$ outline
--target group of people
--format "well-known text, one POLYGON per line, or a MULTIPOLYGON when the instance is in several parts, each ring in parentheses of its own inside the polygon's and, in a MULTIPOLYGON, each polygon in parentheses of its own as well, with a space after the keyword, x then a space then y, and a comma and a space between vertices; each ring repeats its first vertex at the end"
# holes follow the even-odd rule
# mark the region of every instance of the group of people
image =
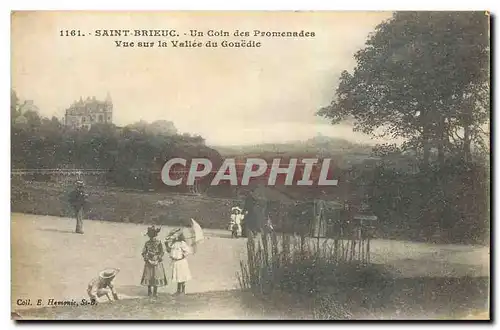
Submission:
POLYGON ((145 263, 142 277, 141 284, 148 287, 148 295, 156 296, 158 287, 166 286, 168 284, 163 263, 163 258, 166 250, 172 262, 171 280, 177 283, 177 290, 176 294, 185 294, 186 282, 191 279, 191 274, 187 260, 187 256, 192 253, 191 247, 187 244, 186 239, 181 230, 177 230, 165 240, 164 245, 157 237, 161 229, 153 226, 148 228, 147 233, 149 240, 145 243, 142 254, 145 263), (163 248, 165 245, 165 251, 163 248))
MULTIPOLYGON (((172 262, 171 281, 177 283, 177 290, 176 295, 185 294, 186 286, 186 282, 192 278, 187 259, 187 256, 192 253, 191 247, 186 243, 186 239, 181 230, 177 230, 163 243, 157 238, 161 229, 151 225, 147 230, 146 234, 149 238, 145 243, 142 252, 142 256, 145 263, 140 284, 148 287, 148 296, 157 296, 158 287, 166 286, 168 282, 163 262, 165 251, 167 252, 172 262)), ((97 277, 92 279, 88 285, 87 293, 92 303, 97 303, 98 298, 105 297, 110 301, 119 299, 118 295, 112 282, 120 270, 116 268, 102 270, 97 277)))
MULTIPOLYGON (((141 281, 141 285, 148 287, 148 296, 156 296, 158 287, 166 286, 168 283, 163 263, 165 252, 167 252, 172 262, 171 280, 177 283, 177 290, 176 294, 185 294, 186 282, 191 279, 191 274, 186 257, 193 252, 191 248, 186 242, 186 239, 181 229, 176 230, 169 234, 167 238, 163 244, 157 237, 161 229, 153 226, 148 228, 146 234, 149 238, 143 247, 142 254, 145 263, 141 281)), ((118 295, 113 286, 113 281, 119 272, 118 268, 109 268, 100 272, 97 277, 90 281, 87 288, 87 293, 92 303, 96 303, 98 298, 106 297, 110 300, 118 300, 118 295)), ((79 180, 75 184, 75 188, 69 193, 69 202, 74 212, 76 219, 76 224, 75 233, 83 234, 83 211, 87 204, 87 200, 88 194, 86 194, 83 181, 79 180)))
MULTIPOLYGON (((247 231, 273 230, 271 219, 269 215, 267 201, 257 195, 254 188, 246 197, 243 209, 236 206, 231 209, 231 218, 229 228, 233 237, 247 237, 247 231)), ((75 189, 70 193, 69 200, 71 206, 74 212, 76 219, 76 233, 83 234, 83 210, 87 203, 87 199, 88 195, 85 193, 83 180, 76 181, 75 189)))
MULTIPOLYGON (((168 282, 163 262, 166 251, 171 261, 171 281, 177 283, 177 295, 185 294, 186 284, 192 277, 186 257, 193 253, 181 229, 169 233, 167 239, 163 243, 157 238, 161 229, 151 225, 147 230, 146 234, 149 238, 145 243, 141 254, 145 263, 140 284, 148 287, 148 296, 157 296, 158 287, 166 286, 168 282)), ((230 229, 234 236, 247 236, 247 232, 258 232, 262 230, 274 230, 268 212, 268 206, 265 199, 259 198, 252 190, 245 200, 244 208, 232 207, 230 229)), ((110 300, 118 300, 118 295, 112 283, 120 269, 112 268, 101 271, 88 285, 87 292, 92 302, 96 303, 98 298, 105 296, 110 300)), ((84 192, 84 182, 78 179, 74 190, 70 193, 69 200, 76 216, 76 233, 83 234, 83 210, 86 204, 88 195, 84 192)))

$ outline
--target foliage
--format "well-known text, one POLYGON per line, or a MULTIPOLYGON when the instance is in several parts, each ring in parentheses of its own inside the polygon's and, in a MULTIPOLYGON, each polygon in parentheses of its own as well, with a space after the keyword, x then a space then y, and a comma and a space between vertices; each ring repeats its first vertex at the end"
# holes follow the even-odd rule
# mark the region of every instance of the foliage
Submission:
POLYGON ((275 232, 263 233, 257 237, 250 233, 247 243, 247 262, 240 261, 241 272, 238 278, 242 289, 266 294, 275 291, 299 293, 308 295, 320 292, 322 287, 329 286, 337 287, 346 285, 357 286, 368 285, 368 274, 372 269, 367 260, 353 259, 350 251, 354 251, 352 242, 361 243, 351 239, 325 240, 318 245, 315 240, 311 240, 303 234, 299 236, 284 234, 278 236, 275 232))
POLYGON ((241 261, 240 266, 241 271, 238 275, 240 286, 243 290, 248 290, 260 297, 275 297, 290 294, 299 300, 303 309, 311 308, 313 319, 344 319, 352 316, 345 304, 334 298, 340 295, 351 296, 361 290, 366 289, 372 293, 383 287, 392 280, 392 274, 382 266, 337 257, 326 243, 319 248, 304 236, 298 237, 287 235, 282 235, 281 240, 273 233, 268 235, 264 233, 261 239, 250 234, 247 243, 247 262, 241 261), (313 301, 312 305, 308 307, 307 301, 313 301))
POLYGON ((423 149, 424 165, 427 165, 428 152, 432 146, 439 148, 443 157, 445 149, 451 151, 458 146, 467 158, 472 144, 484 144, 482 130, 489 117, 489 49, 488 19, 483 12, 396 12, 391 19, 380 24, 366 42, 366 47, 355 54, 357 65, 352 73, 343 70, 333 103, 319 111, 320 115, 329 118, 334 124, 353 117, 356 131, 395 138, 404 138, 410 147, 423 149))
MULTIPOLYGON (((150 183, 150 171, 159 171, 167 159, 174 157, 207 157, 220 160, 220 156, 216 151, 205 146, 204 140, 199 136, 192 136, 188 134, 178 135, 172 124, 166 121, 158 121, 151 124, 141 123, 141 129, 135 124, 121 128, 111 124, 97 124, 92 126, 90 130, 75 130, 64 126, 54 117, 50 119, 42 117, 35 111, 11 111, 13 117, 11 130, 12 136, 12 167, 20 169, 24 168, 31 169, 75 168, 80 169, 102 169, 110 171, 108 180, 120 186, 131 186, 137 188, 147 188, 150 183), (25 117, 25 121, 16 120, 21 116, 25 117)), ((12 102, 19 102, 13 91, 11 95, 12 102)), ((18 109, 19 105, 14 105, 10 107, 18 109)))
POLYGON ((357 185, 365 187, 367 197, 366 201, 374 213, 379 217, 380 229, 380 234, 399 239, 423 240, 436 239, 441 242, 454 243, 473 243, 488 244, 489 230, 489 176, 487 167, 478 162, 467 162, 459 158, 448 159, 443 167, 433 166, 428 169, 415 172, 405 170, 385 158, 373 169, 366 169, 356 180, 357 185))
POLYGON ((395 12, 392 18, 380 24, 369 37, 364 47, 355 54, 356 66, 352 72, 342 71, 334 98, 330 105, 319 110, 318 114, 329 119, 336 124, 348 119, 354 122, 354 130, 377 136, 404 139, 401 145, 378 145, 372 152, 379 160, 376 166, 362 168, 354 180, 355 191, 363 195, 375 214, 379 216, 385 233, 393 232, 397 238, 428 239, 435 235, 447 241, 487 243, 489 220, 488 132, 484 130, 489 122, 490 106, 489 87, 489 20, 484 12, 395 12))

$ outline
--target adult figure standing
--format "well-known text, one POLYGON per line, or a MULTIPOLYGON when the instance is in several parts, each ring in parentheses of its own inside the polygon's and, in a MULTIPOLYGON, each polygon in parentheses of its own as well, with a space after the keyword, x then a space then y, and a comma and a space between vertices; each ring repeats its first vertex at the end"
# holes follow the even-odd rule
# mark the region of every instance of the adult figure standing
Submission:
POLYGON ((254 224, 254 217, 255 219, 253 208, 254 210, 255 199, 252 193, 252 191, 249 191, 246 196, 244 202, 243 213, 245 217, 245 220, 242 226, 242 236, 244 237, 248 237, 249 227, 254 227, 253 222, 254 224))
POLYGON ((75 182, 75 189, 70 193, 69 200, 71 206, 75 214, 76 220, 76 227, 75 232, 79 234, 84 234, 83 227, 83 218, 84 208, 87 203, 87 199, 88 195, 85 192, 84 187, 84 183, 81 179, 75 182))
POLYGON ((245 224, 244 235, 248 235, 249 232, 256 233, 262 231, 267 221, 268 216, 267 211, 267 200, 259 195, 257 191, 259 189, 255 186, 246 197, 244 208, 245 216, 244 226, 245 224))

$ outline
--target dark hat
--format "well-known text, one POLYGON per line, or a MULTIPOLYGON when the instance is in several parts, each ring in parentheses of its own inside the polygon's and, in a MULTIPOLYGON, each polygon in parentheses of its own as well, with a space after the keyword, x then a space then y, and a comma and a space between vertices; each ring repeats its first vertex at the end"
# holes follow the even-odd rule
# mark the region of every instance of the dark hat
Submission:
POLYGON ((146 235, 150 237, 156 237, 160 231, 161 229, 162 228, 157 228, 153 225, 154 226, 148 227, 146 235))
POLYGON ((175 237, 175 241, 186 241, 185 235, 181 232, 175 237))

